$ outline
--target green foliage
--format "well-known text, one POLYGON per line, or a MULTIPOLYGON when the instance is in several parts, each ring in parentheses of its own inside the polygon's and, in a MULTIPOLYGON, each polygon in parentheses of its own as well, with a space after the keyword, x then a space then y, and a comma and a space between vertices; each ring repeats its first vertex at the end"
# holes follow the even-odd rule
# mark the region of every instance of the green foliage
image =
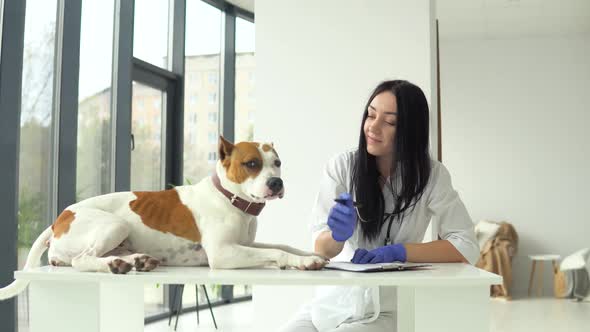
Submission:
POLYGON ((46 228, 46 224, 44 221, 43 211, 45 211, 46 204, 43 195, 40 193, 32 193, 22 192, 19 199, 18 222, 18 247, 20 248, 24 247, 29 248, 42 231, 46 228))

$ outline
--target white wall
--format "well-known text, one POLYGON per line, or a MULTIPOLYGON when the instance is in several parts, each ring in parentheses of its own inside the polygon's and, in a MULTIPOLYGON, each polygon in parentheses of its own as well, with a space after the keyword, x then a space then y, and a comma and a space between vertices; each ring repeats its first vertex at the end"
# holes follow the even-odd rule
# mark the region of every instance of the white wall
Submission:
MULTIPOLYGON (((474 219, 506 220, 513 223, 520 237, 520 251, 514 264, 515 272, 514 289, 517 295, 526 293, 530 268, 529 254, 553 253, 566 255, 583 247, 590 247, 589 217, 588 208, 590 201, 590 129, 590 35, 566 38, 497 40, 441 41, 441 93, 443 161, 452 173, 454 183, 474 219)), ((546 294, 550 294, 550 271, 545 267, 546 294)))
MULTIPOLYGON (((260 217, 257 237, 259 241, 284 243, 303 248, 312 249, 308 218, 317 190, 317 184, 326 161, 332 156, 357 145, 363 107, 373 88, 382 80, 397 78, 407 79, 422 87, 426 95, 431 97, 433 77, 431 25, 434 11, 429 0, 407 2, 400 0, 351 0, 347 1, 331 0, 257 0, 256 4, 257 112, 256 117, 255 140, 273 140, 282 160, 286 194, 284 200, 270 202, 260 217)), ((263 330, 276 331, 278 326, 294 314, 296 309, 312 295, 312 289, 300 287, 273 287, 254 287, 255 321, 264 325, 258 326, 263 330)))

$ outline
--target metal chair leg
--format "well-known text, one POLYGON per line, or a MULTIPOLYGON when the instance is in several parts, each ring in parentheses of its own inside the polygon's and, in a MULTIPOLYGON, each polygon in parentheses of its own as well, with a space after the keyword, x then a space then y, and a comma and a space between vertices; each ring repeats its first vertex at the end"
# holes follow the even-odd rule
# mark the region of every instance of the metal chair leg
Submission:
POLYGON ((199 324, 199 304, 198 287, 198 283, 196 286, 195 284, 196 301, 196 308, 197 320, 197 324, 199 324))
POLYGON ((180 293, 178 297, 178 310, 176 314, 176 320, 175 324, 174 331, 176 331, 180 314, 182 310, 182 296, 184 288, 184 285, 180 285, 179 288, 179 293, 180 293))
POLYGON ((171 300, 172 307, 169 314, 169 319, 168 324, 170 327, 172 318, 176 310, 176 299, 178 288, 175 286, 170 285, 172 286, 174 290, 172 295, 172 302, 171 300))
POLYGON ((209 299, 207 291, 205 285, 202 285, 206 298, 209 308, 214 324, 216 330, 217 329, 217 325, 216 322, 212 309, 209 299))

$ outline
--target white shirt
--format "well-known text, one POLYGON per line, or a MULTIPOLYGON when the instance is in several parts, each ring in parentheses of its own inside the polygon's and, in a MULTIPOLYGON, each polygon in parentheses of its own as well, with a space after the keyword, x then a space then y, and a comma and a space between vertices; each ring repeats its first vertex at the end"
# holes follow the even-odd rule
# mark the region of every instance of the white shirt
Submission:
MULTIPOLYGON (((436 160, 431 160, 432 168, 429 180, 422 196, 413 209, 405 211, 401 225, 396 217, 392 224, 390 234, 391 243, 421 243, 431 219, 435 219, 439 237, 450 242, 471 264, 475 263, 480 255, 472 221, 458 194, 452 187, 450 175, 445 166, 436 160)), ((329 212, 335 203, 334 199, 344 192, 351 193, 351 176, 355 150, 351 150, 332 158, 327 164, 320 183, 320 188, 316 198, 311 217, 311 228, 314 243, 320 233, 329 230, 327 223, 329 212)), ((368 241, 361 235, 360 221, 357 221, 357 226, 351 238, 347 240, 341 253, 332 260, 337 261, 349 261, 358 247, 370 250, 384 245, 387 234, 388 222, 383 224, 380 235, 374 241, 368 241)), ((373 311, 394 311, 396 304, 395 287, 380 287, 379 296, 380 308, 373 309, 370 303, 365 303, 365 309, 363 316, 373 311)), ((332 288, 334 295, 332 299, 324 294, 313 300, 315 304, 332 300, 337 304, 344 294, 341 287, 337 289, 332 288)), ((394 208, 393 194, 387 184, 383 188, 383 193, 385 204, 385 212, 392 212, 394 208)), ((349 316, 349 321, 355 317, 349 316)), ((396 181, 402 180, 397 176, 396 181)))

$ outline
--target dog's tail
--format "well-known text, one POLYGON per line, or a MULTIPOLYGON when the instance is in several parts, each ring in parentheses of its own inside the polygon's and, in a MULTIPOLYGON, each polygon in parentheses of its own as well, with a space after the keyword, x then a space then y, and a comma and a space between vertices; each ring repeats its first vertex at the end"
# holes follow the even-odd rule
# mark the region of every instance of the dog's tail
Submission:
MULTIPOLYGON (((40 265, 40 261, 41 257, 47 248, 47 242, 50 238, 52 234, 52 230, 49 226, 34 242, 29 253, 23 270, 31 269, 40 265)), ((4 300, 13 297, 17 295, 21 292, 28 286, 29 282, 21 280, 16 280, 4 288, 0 288, 0 300, 4 300)))

